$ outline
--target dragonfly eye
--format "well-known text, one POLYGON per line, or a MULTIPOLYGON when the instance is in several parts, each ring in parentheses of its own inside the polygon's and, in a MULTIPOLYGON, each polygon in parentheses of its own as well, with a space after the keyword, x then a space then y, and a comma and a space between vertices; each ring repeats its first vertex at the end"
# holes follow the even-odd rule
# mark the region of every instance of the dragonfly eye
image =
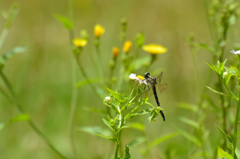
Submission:
POLYGON ((145 72, 145 77, 147 77, 151 74, 148 72, 146 74, 145 72))

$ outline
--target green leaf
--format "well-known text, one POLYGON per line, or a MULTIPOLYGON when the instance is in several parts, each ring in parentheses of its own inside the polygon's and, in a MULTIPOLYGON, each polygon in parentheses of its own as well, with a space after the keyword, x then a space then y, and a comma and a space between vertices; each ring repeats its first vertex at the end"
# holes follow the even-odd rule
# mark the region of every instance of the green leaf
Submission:
POLYGON ((18 14, 19 10, 19 8, 18 4, 13 4, 11 7, 10 12, 9 10, 9 14, 10 15, 6 16, 7 20, 7 22, 5 26, 6 28, 10 28, 14 20, 18 14))
POLYGON ((0 57, 0 63, 5 64, 6 61, 14 55, 20 53, 24 52, 28 49, 25 47, 19 46, 17 47, 16 47, 10 51, 4 54, 0 57))
POLYGON ((131 128, 133 128, 141 131, 145 131, 145 126, 144 125, 140 123, 134 122, 135 123, 130 123, 128 126, 131 128))
POLYGON ((55 18, 61 22, 66 29, 71 30, 73 29, 73 24, 71 20, 63 16, 59 15, 55 14, 57 15, 54 15, 55 18))
POLYGON ((118 130, 116 133, 116 134, 120 132, 122 129, 129 128, 129 126, 123 126, 119 129, 118 130))
POLYGON ((82 108, 87 111, 96 113, 101 114, 105 114, 106 113, 105 110, 99 108, 95 108, 87 107, 88 106, 82 108))
POLYGON ((111 103, 110 106, 117 114, 120 114, 119 106, 115 105, 115 103, 111 103))
POLYGON ((133 61, 129 67, 129 68, 128 72, 132 72, 132 70, 137 70, 142 67, 145 63, 150 61, 151 60, 150 56, 144 56, 146 57, 136 59, 133 61))
POLYGON ((218 148, 218 156, 222 158, 231 159, 233 159, 233 157, 228 153, 219 147, 218 148))
POLYGON ((76 87, 78 88, 82 88, 81 87, 90 83, 98 83, 98 79, 96 78, 93 79, 83 80, 76 83, 76 87))
POLYGON ((156 109, 160 107, 156 107, 153 109, 152 110, 148 118, 149 123, 150 122, 153 121, 157 121, 156 120, 157 115, 158 117, 159 111, 160 110, 156 109))
POLYGON ((138 137, 136 138, 132 141, 129 143, 129 147, 133 147, 139 145, 147 140, 146 139, 145 137, 138 137))
POLYGON ((195 121, 191 119, 183 117, 179 117, 179 120, 185 123, 194 127, 198 129, 199 128, 199 124, 195 121))
POLYGON ((190 110, 194 112, 198 112, 199 110, 197 105, 190 104, 186 103, 178 103, 178 105, 177 106, 184 109, 190 110))
POLYGON ((200 147, 202 144, 200 140, 194 136, 187 132, 181 129, 176 126, 175 127, 181 135, 188 139, 188 140, 192 142, 198 146, 200 147))
POLYGON ((209 46, 206 44, 202 43, 198 43, 198 46, 216 55, 217 55, 216 51, 215 51, 214 47, 209 46))
POLYGON ((118 143, 117 140, 118 139, 116 139, 112 136, 106 136, 99 134, 95 134, 98 136, 105 139, 111 140, 115 143, 117 144, 118 143))
POLYGON ((81 127, 76 130, 80 131, 85 132, 92 135, 96 136, 98 134, 102 134, 104 136, 111 136, 112 134, 112 132, 110 130, 102 128, 103 127, 95 126, 89 126, 87 127, 81 127))
POLYGON ((143 33, 139 33, 136 35, 135 42, 137 47, 140 48, 141 48, 145 41, 145 35, 143 33))
POLYGON ((0 125, 0 130, 4 129, 6 127, 11 124, 15 122, 22 121, 28 121, 30 118, 28 114, 21 114, 16 116, 15 116, 9 120, 5 122, 1 122, 0 125))
POLYGON ((230 95, 226 94, 223 93, 215 90, 210 87, 207 86, 205 86, 213 92, 217 94, 230 97, 230 95))
POLYGON ((108 127, 115 133, 115 131, 112 127, 110 122, 104 117, 102 118, 104 119, 102 119, 105 125, 108 127))
POLYGON ((137 113, 129 114, 125 117, 128 119, 129 118, 130 119, 136 116, 144 115, 149 113, 154 109, 151 108, 149 109, 145 109, 137 113))
POLYGON ((129 147, 130 146, 126 145, 125 150, 125 157, 124 155, 123 159, 130 159, 131 157, 130 153, 129 152, 129 147))
POLYGON ((204 97, 213 109, 215 112, 221 112, 221 110, 214 102, 209 96, 205 95, 204 97))
POLYGON ((215 125, 218 129, 219 131, 226 140, 229 140, 229 136, 223 131, 225 130, 222 130, 219 126, 215 125))
POLYGON ((174 137, 178 136, 180 134, 177 132, 173 132, 175 133, 171 133, 160 137, 156 139, 150 144, 150 148, 152 148, 160 144, 165 141, 174 137))
POLYGON ((221 62, 218 61, 216 65, 211 64, 211 65, 206 63, 212 70, 216 72, 221 79, 223 79, 223 76, 224 66, 227 60, 227 58, 225 61, 221 63, 221 62))
POLYGON ((28 121, 30 118, 31 117, 27 114, 22 114, 18 115, 12 118, 11 121, 12 122, 24 121, 28 121))
POLYGON ((121 103, 125 102, 125 100, 122 94, 118 93, 119 92, 115 92, 112 90, 107 88, 107 89, 111 95, 115 98, 121 103))

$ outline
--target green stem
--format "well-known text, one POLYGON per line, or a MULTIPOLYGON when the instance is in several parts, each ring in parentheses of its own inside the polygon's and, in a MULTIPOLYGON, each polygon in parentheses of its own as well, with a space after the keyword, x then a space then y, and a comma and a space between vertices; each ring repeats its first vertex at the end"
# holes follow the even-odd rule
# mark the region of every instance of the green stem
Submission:
POLYGON ((84 69, 81 64, 79 56, 81 55, 79 54, 75 54, 75 58, 77 62, 77 64, 83 76, 88 83, 89 85, 97 96, 98 96, 99 99, 102 100, 102 98, 98 92, 97 91, 96 87, 93 86, 91 82, 88 78, 84 69))
POLYGON ((240 104, 240 91, 238 91, 238 99, 239 97, 237 104, 237 108, 235 122, 234 130, 233 141, 233 145, 232 156, 235 158, 233 159, 237 159, 235 156, 235 152, 237 144, 238 126, 239 118, 240 104))
MULTIPOLYGON (((52 149, 60 158, 65 159, 67 158, 61 154, 51 143, 47 138, 36 126, 32 121, 30 118, 28 121, 28 123, 30 126, 38 136, 42 138, 43 140, 50 148, 51 149, 52 149)), ((9 82, 8 80, 2 71, 1 69, 0 71, 0 75, 8 89, 9 89, 12 99, 11 103, 12 102, 15 106, 16 104, 16 106, 21 113, 25 114, 24 110, 22 108, 18 103, 15 97, 15 95, 13 91, 12 87, 9 82)))
MULTIPOLYGON (((116 146, 115 157, 115 159, 118 159, 118 153, 121 143, 121 139, 122 129, 119 131, 118 136, 118 142, 116 146)), ((120 128, 122 128, 124 125, 124 112, 122 113, 123 115, 121 121, 120 128)))
POLYGON ((118 159, 118 153, 119 147, 119 143, 117 143, 115 153, 115 159, 118 159))
POLYGON ((5 39, 7 35, 9 29, 8 28, 4 28, 0 37, 0 50, 2 46, 4 41, 5 41, 5 39))
MULTIPOLYGON (((98 69, 96 68, 98 68, 95 61, 91 52, 88 53, 88 54, 90 58, 91 62, 94 67, 94 70, 97 76, 100 77, 101 75, 100 71, 98 71, 98 69)), ((93 50, 91 45, 88 45, 89 49, 92 50, 93 50)), ((101 81, 98 82, 101 84, 101 81)))
POLYGON ((72 93, 70 109, 69 126, 69 135, 71 148, 76 159, 78 158, 78 155, 74 140, 74 130, 73 132, 74 126, 74 120, 76 109, 77 101, 77 97, 78 93, 75 85, 76 81, 76 68, 74 59, 73 57, 72 64, 72 93))
POLYGON ((60 153, 51 143, 45 136, 35 125, 30 119, 28 122, 31 127, 35 132, 36 133, 38 134, 38 137, 39 135, 50 148, 51 149, 61 158, 64 159, 68 159, 60 153))
MULTIPOLYGON (((144 136, 145 140, 146 139, 144 143, 145 143, 146 151, 146 157, 147 159, 151 159, 151 155, 150 146, 147 136, 146 131, 145 129, 141 131, 143 136, 144 136)), ((143 126, 144 124, 142 120, 142 118, 141 116, 141 122, 143 126)))
MULTIPOLYGON (((70 145, 73 153, 76 159, 78 158, 78 155, 77 150, 75 145, 74 132, 74 120, 76 109, 77 101, 77 97, 78 93, 75 84, 77 80, 76 75, 76 65, 73 56, 72 61, 72 92, 70 108, 69 125, 69 135, 70 145)), ((72 4, 72 0, 68 0, 68 15, 70 20, 73 21, 73 15, 72 4)), ((73 37, 74 39, 74 34, 73 30, 69 30, 69 36, 70 46, 73 46, 72 41, 73 37)))
POLYGON ((99 66, 100 75, 101 79, 101 84, 104 84, 104 79, 103 70, 103 66, 101 57, 100 48, 99 49, 100 45, 100 38, 95 39, 97 40, 98 45, 96 45, 96 50, 98 58, 99 66))
POLYGON ((197 67, 196 54, 197 53, 193 52, 192 46, 190 46, 191 54, 192 54, 192 58, 194 66, 194 71, 195 69, 194 73, 195 71, 195 83, 196 93, 196 97, 200 96, 199 95, 199 82, 198 71, 197 67))

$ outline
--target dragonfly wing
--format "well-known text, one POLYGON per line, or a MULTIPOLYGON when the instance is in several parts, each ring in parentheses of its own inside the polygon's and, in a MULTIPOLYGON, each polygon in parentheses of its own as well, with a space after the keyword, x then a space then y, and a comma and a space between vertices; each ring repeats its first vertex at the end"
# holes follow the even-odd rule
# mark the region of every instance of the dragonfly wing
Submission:
POLYGON ((161 83, 162 75, 163 77, 163 72, 162 72, 156 77, 157 83, 161 83))
POLYGON ((158 83, 157 90, 160 94, 161 93, 165 90, 167 89, 167 83, 160 83, 159 85, 158 83))
POLYGON ((151 90, 149 89, 146 90, 142 93, 141 98, 144 98, 149 97, 153 94, 151 90))

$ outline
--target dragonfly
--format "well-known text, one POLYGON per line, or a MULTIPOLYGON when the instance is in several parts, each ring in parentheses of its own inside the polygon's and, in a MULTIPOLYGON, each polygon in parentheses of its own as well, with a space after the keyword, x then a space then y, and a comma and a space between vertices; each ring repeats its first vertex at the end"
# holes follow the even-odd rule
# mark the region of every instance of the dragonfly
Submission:
MULTIPOLYGON (((144 80, 143 78, 145 84, 146 84, 147 87, 148 85, 148 90, 147 90, 143 93, 143 97, 147 95, 147 94, 151 95, 150 90, 151 88, 153 95, 154 93, 155 100, 158 106, 160 107, 160 103, 158 97, 157 92, 160 93, 162 93, 165 89, 166 91, 167 85, 167 83, 161 83, 162 78, 163 74, 163 72, 162 72, 155 78, 151 76, 149 72, 147 72, 146 74, 145 72, 144 80)), ((162 110, 160 110, 160 113, 163 119, 164 122, 165 120, 165 116, 162 110)))

